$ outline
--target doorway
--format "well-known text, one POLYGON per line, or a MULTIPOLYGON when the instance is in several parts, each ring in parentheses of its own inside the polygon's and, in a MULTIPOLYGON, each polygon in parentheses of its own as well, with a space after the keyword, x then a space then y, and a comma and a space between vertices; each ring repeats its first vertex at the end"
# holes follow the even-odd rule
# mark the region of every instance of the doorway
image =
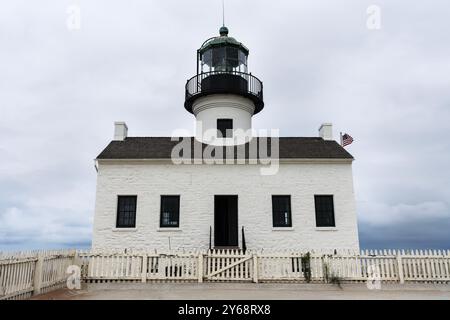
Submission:
POLYGON ((215 227, 214 231, 215 239, 215 248, 226 248, 230 247, 237 248, 238 246, 238 196, 215 196, 215 227))

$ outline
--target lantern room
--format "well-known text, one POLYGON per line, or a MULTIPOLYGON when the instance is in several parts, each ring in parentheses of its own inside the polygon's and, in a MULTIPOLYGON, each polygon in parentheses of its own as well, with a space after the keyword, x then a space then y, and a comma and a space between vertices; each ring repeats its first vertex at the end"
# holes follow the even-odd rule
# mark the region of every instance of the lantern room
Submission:
POLYGON ((240 96, 251 100, 255 106, 253 115, 258 113, 263 110, 264 106, 263 97, 263 85, 260 80, 248 72, 248 60, 249 52, 248 48, 234 38, 228 36, 229 32, 228 28, 224 26, 219 31, 220 35, 206 40, 197 52, 197 75, 190 79, 186 85, 186 93, 185 108, 191 113, 193 113, 193 106, 196 100, 201 97, 218 94, 231 94, 240 96))
POLYGON ((228 36, 228 30, 225 26, 220 29, 220 37, 215 37, 206 41, 199 50, 199 66, 201 73, 218 72, 247 73, 248 69, 247 60, 248 60, 249 50, 242 44, 237 41, 233 38, 228 36))

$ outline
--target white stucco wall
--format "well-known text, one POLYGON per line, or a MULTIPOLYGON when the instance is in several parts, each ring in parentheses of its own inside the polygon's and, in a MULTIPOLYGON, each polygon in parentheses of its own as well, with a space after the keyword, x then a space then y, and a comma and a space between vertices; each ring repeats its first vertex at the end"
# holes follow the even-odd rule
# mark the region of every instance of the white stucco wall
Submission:
MULTIPOLYGON (((100 162, 99 166, 93 244, 94 249, 112 248, 117 249, 169 249, 169 237, 172 249, 207 249, 209 245, 209 234, 210 226, 214 226, 214 195, 239 195, 239 228, 245 225, 247 245, 249 249, 313 249, 318 248, 335 249, 344 248, 359 249, 359 244, 351 164, 329 164, 313 163, 281 164, 279 174, 272 176, 261 176, 259 166, 241 165, 222 166, 194 165, 151 164, 143 162, 129 163, 100 162), (181 195, 180 231, 159 231, 160 207, 160 195, 181 195), (118 195, 137 195, 137 226, 135 230, 115 230, 117 199, 118 195), (272 195, 291 195, 293 228, 285 231, 274 230, 272 226, 272 195), (314 195, 334 195, 336 229, 316 229, 314 195)), ((239 233, 239 244, 241 244, 241 233, 239 233)))
POLYGON ((197 140, 214 145, 230 145, 237 144, 232 140, 228 141, 211 141, 211 137, 217 138, 217 119, 233 119, 234 133, 235 138, 242 141, 241 144, 245 144, 251 137, 252 119, 255 109, 254 103, 249 99, 235 95, 229 94, 217 94, 203 97, 196 100, 193 106, 193 111, 196 117, 196 136, 197 140))

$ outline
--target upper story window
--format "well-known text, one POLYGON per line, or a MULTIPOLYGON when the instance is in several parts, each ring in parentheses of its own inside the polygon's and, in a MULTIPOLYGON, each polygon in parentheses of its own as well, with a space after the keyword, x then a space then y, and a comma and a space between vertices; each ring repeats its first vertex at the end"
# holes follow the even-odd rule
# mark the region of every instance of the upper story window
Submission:
POLYGON ((179 220, 180 212, 180 196, 161 196, 161 207, 160 228, 179 228, 180 224, 180 218, 179 220))
POLYGON ((217 122, 218 139, 219 138, 232 138, 233 136, 233 120, 231 119, 218 119, 217 122))
POLYGON ((288 228, 292 227, 291 200, 291 196, 272 196, 273 212, 273 228, 288 228))
POLYGON ((136 218, 137 200, 137 196, 118 196, 117 216, 117 220, 116 227, 119 228, 136 228, 136 218))
POLYGON ((335 218, 334 205, 334 201, 333 196, 323 195, 319 195, 315 197, 316 223, 317 227, 336 227, 335 218))

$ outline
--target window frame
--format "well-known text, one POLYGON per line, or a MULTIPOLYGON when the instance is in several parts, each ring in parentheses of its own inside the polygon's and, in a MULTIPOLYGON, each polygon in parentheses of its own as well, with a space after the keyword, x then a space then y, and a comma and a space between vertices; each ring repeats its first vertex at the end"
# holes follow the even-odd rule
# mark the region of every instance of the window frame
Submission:
MULTIPOLYGON (((137 225, 137 214, 138 200, 138 196, 136 195, 118 195, 117 198, 116 207, 117 205, 116 212, 116 229, 136 229, 137 225), (134 207, 134 223, 132 224, 121 224, 121 214, 125 213, 121 211, 121 199, 126 199, 124 198, 128 198, 128 199, 132 198, 135 200, 134 207)), ((130 219, 129 216, 128 219, 130 219)))
POLYGON ((290 195, 272 195, 272 225, 274 229, 289 229, 293 228, 292 209, 292 196, 290 195), (287 198, 288 200, 289 212, 288 210, 289 224, 279 225, 276 224, 276 221, 275 216, 277 212, 278 214, 283 211, 278 210, 275 210, 275 199, 279 199, 282 198, 287 198))
POLYGON ((219 118, 221 119, 217 119, 217 134, 218 138, 227 139, 233 138, 234 134, 234 119, 224 118, 219 118), (222 130, 222 129, 218 123, 225 122, 231 123, 231 128, 228 128, 227 125, 224 133, 222 130), (231 133, 231 136, 228 135, 228 133, 231 133), (222 136, 219 135, 219 131, 220 132, 222 136))
POLYGON ((179 195, 161 195, 160 200, 160 217, 159 228, 163 230, 170 229, 179 229, 181 224, 180 222, 181 202, 181 196, 179 195), (163 200, 167 198, 176 198, 178 202, 177 205, 177 225, 163 225, 163 200))
POLYGON ((337 227, 336 220, 336 213, 335 206, 334 195, 315 195, 314 197, 315 207, 315 211, 316 227, 319 228, 335 228, 337 227), (332 219, 330 220, 333 222, 329 225, 319 225, 319 215, 318 217, 319 211, 319 206, 318 199, 322 199, 325 198, 331 199, 332 209, 331 213, 332 215, 332 219))

